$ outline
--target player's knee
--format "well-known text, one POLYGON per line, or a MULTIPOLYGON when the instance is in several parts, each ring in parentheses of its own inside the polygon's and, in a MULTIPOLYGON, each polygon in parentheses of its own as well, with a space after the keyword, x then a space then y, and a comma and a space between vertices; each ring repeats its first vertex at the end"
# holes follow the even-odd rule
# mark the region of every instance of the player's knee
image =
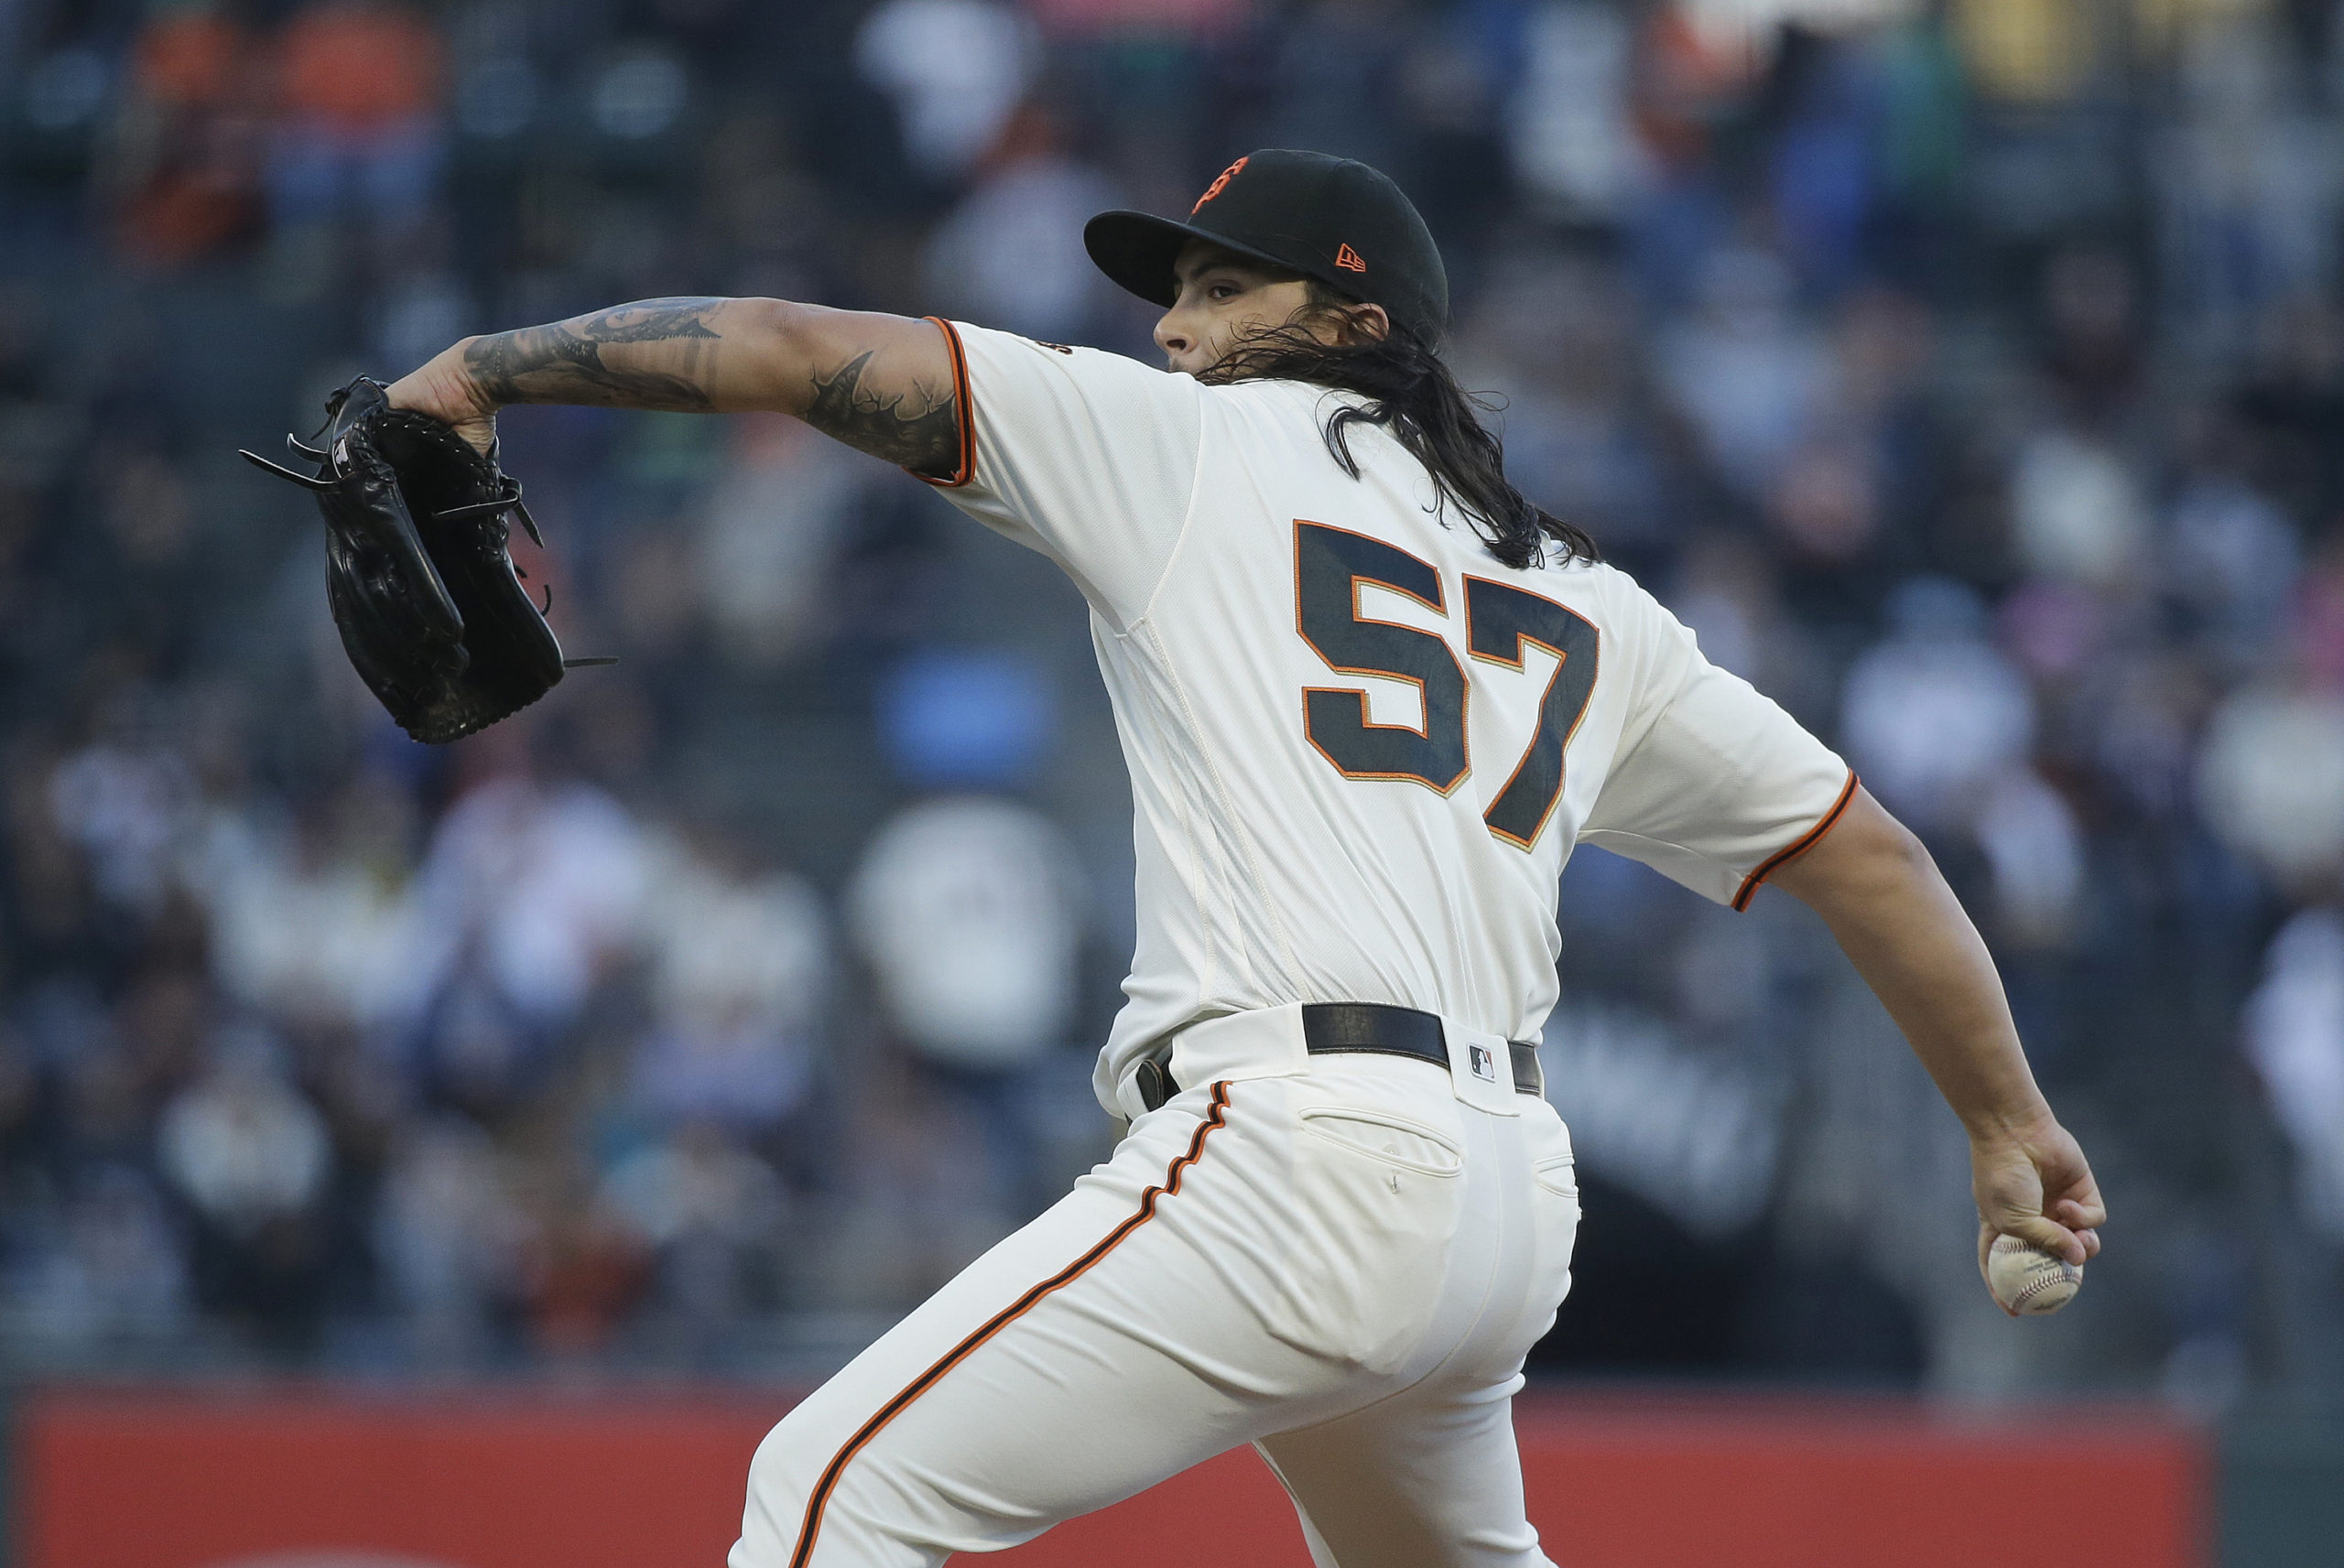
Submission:
POLYGON ((798 1411, 776 1425, 760 1443, 751 1461, 748 1479, 752 1499, 774 1511, 779 1523, 802 1511, 828 1452, 798 1411))
POLYGON ((838 1444, 824 1441, 805 1405, 800 1406, 765 1434, 750 1462, 742 1534, 728 1561, 728 1568, 787 1568, 805 1526, 808 1503, 838 1444))
POLYGON ((917 1488, 904 1486, 900 1476, 874 1475, 870 1454, 859 1454, 852 1465, 840 1458, 838 1444, 809 1422, 783 1422, 761 1444, 750 1465, 749 1498, 741 1538, 728 1559, 728 1568, 787 1568, 803 1562, 812 1568, 923 1568, 941 1559, 928 1530, 917 1523, 929 1515, 917 1488))

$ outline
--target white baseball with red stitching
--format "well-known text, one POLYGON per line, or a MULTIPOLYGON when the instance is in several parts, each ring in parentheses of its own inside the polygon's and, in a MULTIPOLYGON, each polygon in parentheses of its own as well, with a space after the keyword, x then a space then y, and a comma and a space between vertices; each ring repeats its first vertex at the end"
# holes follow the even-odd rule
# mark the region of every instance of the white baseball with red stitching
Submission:
POLYGON ((2011 1315, 2037 1315, 2056 1312, 2077 1294, 2082 1279, 2082 1267, 2042 1250, 2017 1238, 2006 1235, 1997 1237, 1990 1249, 1986 1272, 1989 1288, 1998 1303, 2011 1315))

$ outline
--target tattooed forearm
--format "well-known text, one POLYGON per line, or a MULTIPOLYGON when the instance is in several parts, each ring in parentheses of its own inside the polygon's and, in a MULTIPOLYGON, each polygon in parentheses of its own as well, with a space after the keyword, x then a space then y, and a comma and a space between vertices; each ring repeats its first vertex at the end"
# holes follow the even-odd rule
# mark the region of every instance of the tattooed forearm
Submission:
POLYGON ((883 394, 862 390, 861 382, 875 351, 867 351, 841 365, 828 377, 812 375, 813 396, 802 417, 818 429, 865 452, 917 472, 940 478, 951 475, 958 464, 960 448, 960 417, 956 395, 948 384, 942 391, 917 382, 908 393, 883 394))
POLYGON ((401 383, 412 405, 450 406, 485 434, 496 407, 517 403, 580 404, 690 412, 777 412, 795 416, 845 444, 933 478, 951 479, 965 450, 950 338, 929 322, 754 297, 654 299, 624 305, 547 325, 465 340, 401 383))
POLYGON ((706 384, 722 335, 710 325, 710 318, 729 301, 712 298, 666 298, 619 306, 570 321, 477 338, 463 349, 464 368, 483 395, 500 405, 537 402, 605 405, 677 411, 706 411, 715 406, 706 384), (604 347, 631 345, 616 364, 604 360, 604 347))

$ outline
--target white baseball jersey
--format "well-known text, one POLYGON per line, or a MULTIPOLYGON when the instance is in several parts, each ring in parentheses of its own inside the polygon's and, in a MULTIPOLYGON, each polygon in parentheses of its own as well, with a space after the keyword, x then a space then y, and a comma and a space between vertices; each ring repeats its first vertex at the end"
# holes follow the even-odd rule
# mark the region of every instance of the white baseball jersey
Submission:
POLYGON ((1509 1410, 1524 1361, 1566 1293, 1579 1206, 1568 1128, 1495 1057, 1461 1054, 1460 1041, 1533 1034, 1556 996, 1556 881, 1573 843, 1589 837, 1730 903, 1830 820, 1852 786, 1845 767, 1747 685, 1705 663, 1688 633, 1622 574, 1586 565, 1510 571, 1433 512, 1426 471, 1381 431, 1353 429, 1354 481, 1329 457, 1319 422, 1340 395, 1289 382, 1210 387, 1110 355, 951 328, 964 421, 951 497, 975 516, 1057 559, 1086 593, 1135 793, 1139 938, 1133 975, 1098 1077, 1107 1105, 1136 1054, 1175 1031, 1177 1095, 1134 1115, 1113 1155, 887 1333, 776 1427, 757 1452, 732 1568, 938 1568, 949 1555, 1010 1546, 1239 1444, 1253 1442, 1290 1495, 1317 1568, 1553 1568, 1527 1516, 1509 1410), (1392 1002, 1441 1013, 1450 1069, 1390 1054, 1310 1054, 1299 1004, 1392 1002))
POLYGON ((1084 592, 1134 793, 1138 935, 1127 995, 1099 1067, 1101 1099, 1156 1040, 1198 1019, 1299 1001, 1381 1001, 1432 1011, 1514 1039, 1535 1039, 1557 996, 1557 880, 1581 839, 1644 862, 1711 899, 1741 907, 1762 878, 1835 819, 1855 782, 1845 763, 1746 682, 1704 660, 1690 632, 1625 574, 1598 564, 1507 568, 1454 511, 1438 513, 1425 469, 1381 428, 1349 427, 1356 480, 1329 457, 1323 422, 1350 395, 1292 381, 1210 385, 1110 353, 948 326, 974 439, 944 492, 971 516, 1056 560, 1084 592))

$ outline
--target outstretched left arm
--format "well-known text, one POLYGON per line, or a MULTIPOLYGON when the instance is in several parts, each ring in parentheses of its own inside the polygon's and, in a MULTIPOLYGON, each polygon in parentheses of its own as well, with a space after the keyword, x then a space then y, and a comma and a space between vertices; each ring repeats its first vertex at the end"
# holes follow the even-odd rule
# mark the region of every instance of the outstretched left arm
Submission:
POLYGON ((849 445, 918 472, 949 476, 960 454, 960 416, 950 353, 943 333, 927 320, 758 298, 678 297, 634 302, 547 325, 462 340, 389 387, 390 402, 442 418, 483 449, 493 437, 495 410, 515 403, 572 404, 687 412, 778 411, 796 416, 849 445))

